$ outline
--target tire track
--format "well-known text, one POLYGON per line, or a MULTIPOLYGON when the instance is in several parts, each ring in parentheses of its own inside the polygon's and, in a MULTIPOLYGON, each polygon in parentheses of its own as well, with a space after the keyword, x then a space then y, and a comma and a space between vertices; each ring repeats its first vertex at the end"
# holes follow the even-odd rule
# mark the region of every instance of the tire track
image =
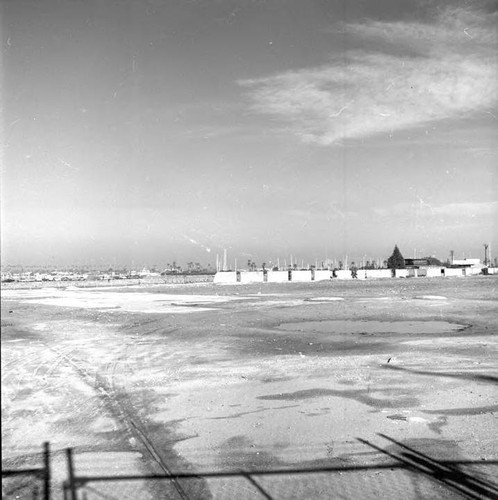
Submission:
MULTIPOLYGON (((120 414, 124 417, 123 420, 131 425, 131 434, 138 437, 143 446, 146 448, 150 455, 168 477, 171 477, 171 480, 180 496, 183 500, 187 500, 188 496, 178 480, 172 477, 172 472, 155 448, 153 444, 142 430, 135 420, 121 403, 120 404, 115 396, 112 400, 118 405, 120 414)), ((113 362, 107 363, 104 373, 110 373, 110 377, 107 381, 103 376, 98 376, 101 381, 101 388, 107 385, 111 395, 115 395, 121 392, 116 386, 115 380, 117 368, 125 361, 129 372, 131 368, 128 358, 128 350, 131 344, 126 344, 124 353, 113 362)))
POLYGON ((181 500, 188 500, 188 496, 183 488, 176 478, 172 477, 172 472, 157 451, 151 442, 132 416, 128 412, 124 406, 119 402, 118 391, 115 386, 114 377, 117 367, 123 356, 112 362, 106 364, 106 372, 110 367, 111 375, 110 381, 98 373, 93 376, 84 368, 77 363, 73 358, 54 347, 47 346, 48 349, 56 353, 60 356, 74 369, 82 380, 96 390, 106 405, 117 418, 116 420, 124 425, 126 433, 130 436, 129 441, 140 442, 151 458, 160 468, 170 480, 181 500))
MULTIPOLYGON (((14 387, 17 384, 16 392, 19 392, 21 385, 26 384, 35 377, 37 376, 37 371, 46 365, 46 359, 40 361, 40 351, 31 349, 33 350, 26 353, 19 354, 13 359, 2 364, 2 374, 1 379, 3 388, 10 386, 14 387), (36 368, 30 376, 26 375, 32 370, 33 364, 36 368), (38 362, 37 365, 34 364, 38 362)), ((5 356, 5 350, 4 352, 2 356, 5 356)))

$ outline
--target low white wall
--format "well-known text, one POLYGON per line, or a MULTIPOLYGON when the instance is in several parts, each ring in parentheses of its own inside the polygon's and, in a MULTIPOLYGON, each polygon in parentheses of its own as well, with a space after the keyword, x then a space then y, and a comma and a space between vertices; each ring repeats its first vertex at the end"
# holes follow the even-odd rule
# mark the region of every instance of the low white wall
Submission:
POLYGON ((440 267, 429 267, 427 268, 426 269, 427 273, 427 277, 439 277, 444 276, 441 271, 442 268, 440 267))
POLYGON ((464 268, 465 277, 466 276, 470 276, 477 275, 481 274, 482 270, 481 268, 475 268, 472 267, 468 268, 464 268))
POLYGON ((315 270, 314 273, 314 281, 330 280, 332 276, 332 271, 330 270, 315 270))
MULTIPOLYGON (((368 269, 370 270, 366 270, 366 277, 369 278, 390 278, 392 277, 392 273, 391 269, 368 269)), ((364 271, 359 271, 358 275, 359 274, 365 272, 364 271)), ((399 271, 401 270, 396 270, 399 271)))
POLYGON ((396 269, 395 272, 395 277, 398 278, 405 278, 409 276, 409 274, 408 269, 396 269))
POLYGON ((274 282, 272 283, 279 282, 288 282, 289 280, 289 276, 288 271, 268 271, 268 282, 274 282))
POLYGON ((264 281, 264 273, 261 271, 253 271, 251 272, 244 271, 240 272, 240 282, 243 283, 259 283, 264 281))
POLYGON ((444 276, 447 277, 452 277, 456 276, 459 277, 463 277, 464 275, 463 270, 460 268, 445 268, 444 272, 445 270, 444 276))
POLYGON ((291 275, 291 281, 296 282, 311 282, 311 270, 292 270, 291 275))
POLYGON ((498 273, 498 268, 494 268, 490 267, 489 269, 488 267, 488 274, 497 275, 498 273))
POLYGON ((351 271, 349 270, 338 270, 335 272, 337 280, 338 279, 352 279, 351 271))
MULTIPOLYGON (((337 270, 336 273, 336 278, 339 279, 353 279, 351 270, 337 270)), ((367 277, 366 270, 357 270, 357 278, 355 279, 361 280, 365 280, 367 277)))
POLYGON ((235 272, 217 272, 214 277, 214 283, 236 283, 237 281, 237 273, 235 272))

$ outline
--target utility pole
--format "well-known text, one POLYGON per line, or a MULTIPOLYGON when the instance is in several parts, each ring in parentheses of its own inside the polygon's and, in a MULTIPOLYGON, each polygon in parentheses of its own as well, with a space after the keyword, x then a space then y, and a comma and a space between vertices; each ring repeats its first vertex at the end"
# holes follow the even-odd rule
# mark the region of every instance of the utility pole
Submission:
POLYGON ((454 263, 454 250, 450 250, 450 264, 453 265, 454 263))
POLYGON ((484 259, 484 265, 487 266, 488 266, 489 260, 489 244, 485 243, 484 246, 484 252, 485 250, 484 259))

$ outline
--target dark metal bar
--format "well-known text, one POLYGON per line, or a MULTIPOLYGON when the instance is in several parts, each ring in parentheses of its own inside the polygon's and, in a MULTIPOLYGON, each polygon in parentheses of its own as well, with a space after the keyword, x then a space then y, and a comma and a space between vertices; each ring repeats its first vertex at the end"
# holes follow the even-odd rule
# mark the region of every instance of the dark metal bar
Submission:
POLYGON ((43 475, 44 470, 40 468, 34 468, 32 469, 8 470, 2 470, 2 474, 1 472, 2 477, 8 477, 24 475, 32 475, 39 476, 43 475))
POLYGON ((70 495, 70 500, 77 500, 76 485, 74 475, 74 471, 72 451, 74 451, 70 448, 67 448, 66 450, 68 470, 69 482, 69 486, 68 484, 70 495))
MULTIPOLYGON (((447 477, 443 468, 435 460, 433 464, 426 460, 421 462, 421 463, 414 460, 415 455, 406 454, 396 455, 375 445, 368 441, 357 437, 357 440, 384 454, 395 458, 406 465, 406 468, 415 472, 424 474, 435 479, 467 496, 469 498, 476 500, 484 497, 475 494, 468 485, 453 481, 447 477)), ((447 466, 443 462, 442 466, 447 466)))
POLYGON ((381 433, 377 434, 410 453, 402 453, 403 457, 407 458, 420 465, 428 469, 432 472, 437 472, 444 476, 448 481, 453 482, 456 480, 450 476, 456 476, 466 484, 459 483, 460 485, 473 488, 479 493, 483 494, 498 493, 498 488, 494 485, 488 483, 477 478, 470 476, 454 465, 439 461, 385 435, 381 433))
POLYGON ((87 482, 102 481, 137 480, 153 479, 162 480, 174 478, 183 479, 215 478, 234 477, 241 477, 247 474, 254 476, 290 475, 301 474, 339 472, 348 472, 363 471, 375 469, 381 469, 406 468, 406 466, 396 463, 390 463, 374 466, 360 466, 338 467, 311 469, 291 469, 269 470, 256 470, 243 472, 239 471, 215 472, 173 473, 167 476, 158 474, 142 475, 128 475, 124 476, 120 475, 112 476, 79 476, 74 479, 78 486, 87 482))
MULTIPOLYGON (((333 467, 328 467, 313 469, 290 469, 268 470, 255 470, 243 472, 238 471, 216 472, 172 473, 168 476, 156 474, 143 475, 91 476, 79 476, 75 478, 75 483, 79 486, 88 482, 102 481, 139 480, 155 479, 160 480, 175 478, 182 479, 217 478, 230 477, 240 477, 244 474, 249 474, 252 476, 261 476, 284 475, 311 474, 341 472, 355 472, 373 470, 396 469, 407 469, 407 464, 395 455, 390 455, 398 461, 385 464, 359 466, 333 467)), ((462 460, 464 461, 443 461, 442 464, 447 466, 458 465, 469 465, 476 464, 476 461, 462 460)), ((479 465, 498 465, 498 461, 494 461, 478 462, 479 465)))
POLYGON ((242 475, 263 495, 265 499, 269 500, 273 500, 271 496, 251 477, 251 475, 243 473, 242 475))
POLYGON ((50 450, 49 443, 45 441, 44 446, 44 451, 43 455, 44 461, 43 496, 44 500, 50 500, 50 487, 51 479, 50 456, 50 450))

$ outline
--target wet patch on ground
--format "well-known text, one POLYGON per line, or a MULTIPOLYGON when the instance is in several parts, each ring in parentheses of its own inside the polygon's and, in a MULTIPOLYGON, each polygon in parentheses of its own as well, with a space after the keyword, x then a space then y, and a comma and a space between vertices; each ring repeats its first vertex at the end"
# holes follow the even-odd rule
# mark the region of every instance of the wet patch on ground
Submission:
POLYGON ((277 456, 270 453, 265 450, 258 449, 254 443, 243 434, 238 436, 234 436, 228 439, 221 444, 218 456, 221 465, 229 469, 258 470, 268 470, 280 468, 285 465, 277 456))
POLYGON ((261 381, 259 382, 266 383, 284 382, 287 381, 291 380, 295 377, 287 376, 281 376, 279 377, 265 377, 259 380, 261 381))
POLYGON ((392 354, 403 348, 400 342, 396 342, 393 337, 381 337, 362 335, 332 335, 325 337, 321 334, 314 332, 306 332, 297 339, 294 332, 277 332, 273 331, 266 333, 258 332, 237 336, 238 342, 230 346, 232 351, 237 351, 250 356, 268 356, 297 355, 303 357, 328 357, 379 354, 383 353, 392 354))
POLYGON ((453 460, 464 459, 458 442, 453 440, 424 438, 413 438, 395 441, 388 442, 384 449, 389 452, 394 452, 396 453, 403 449, 403 446, 434 459, 439 460, 453 460))
MULTIPOLYGON (((256 399, 265 400, 300 401, 308 399, 330 396, 347 399, 351 399, 375 408, 390 408, 394 407, 398 408, 403 407, 405 408, 418 406, 419 402, 417 398, 409 396, 398 396, 392 399, 384 398, 378 398, 371 396, 369 389, 355 390, 340 390, 318 388, 298 391, 290 393, 285 393, 261 396, 256 399)), ((376 392, 382 392, 377 389, 376 392)))
POLYGON ((489 406, 473 407, 455 408, 449 409, 427 410, 422 412, 428 414, 433 414, 449 416, 471 416, 484 414, 489 413, 493 414, 498 411, 498 405, 487 405, 489 406))
POLYGON ((340 379, 336 382, 342 385, 346 385, 351 386, 355 385, 359 382, 358 381, 349 379, 340 379))
POLYGON ((341 334, 379 335, 388 334, 399 334, 403 335, 412 334, 435 334, 460 331, 468 326, 444 321, 394 321, 350 320, 324 320, 322 321, 308 321, 288 323, 283 323, 279 325, 278 329, 286 331, 301 332, 310 332, 334 335, 341 334))
POLYGON ((430 295, 422 295, 424 296, 419 296, 415 297, 415 299, 426 300, 440 300, 444 301, 447 300, 447 297, 442 296, 430 295))
POLYGON ((421 375, 433 377, 450 378, 474 381, 485 382, 493 384, 498 384, 498 377, 491 375, 487 375, 479 373, 465 372, 454 372, 432 371, 414 369, 391 364, 386 364, 379 367, 383 369, 403 372, 417 375, 421 375))
POLYGON ((427 424, 429 429, 436 433, 441 435, 443 427, 445 427, 448 423, 448 418, 445 416, 441 416, 435 421, 431 422, 427 424))
POLYGON ((209 420, 221 420, 239 418, 243 416, 270 411, 299 407, 299 405, 286 405, 286 406, 263 408, 251 411, 235 413, 227 416, 213 417, 206 419, 209 420))
POLYGON ((345 299, 342 297, 313 297, 305 299, 306 302, 327 302, 342 301, 345 299))

